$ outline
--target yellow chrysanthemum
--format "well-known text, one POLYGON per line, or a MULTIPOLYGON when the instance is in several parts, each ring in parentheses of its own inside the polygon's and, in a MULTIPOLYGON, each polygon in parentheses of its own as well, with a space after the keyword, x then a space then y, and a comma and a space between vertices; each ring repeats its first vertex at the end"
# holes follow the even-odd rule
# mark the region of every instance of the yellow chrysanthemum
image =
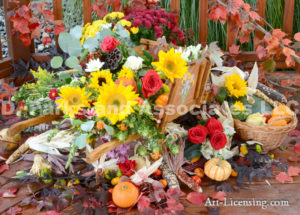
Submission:
POLYGON ((90 107, 89 101, 88 99, 91 94, 92 93, 86 93, 85 88, 81 89, 80 87, 76 87, 65 86, 60 89, 60 91, 59 96, 62 97, 55 102, 60 105, 57 107, 62 110, 65 114, 69 115, 72 119, 79 111, 79 110, 85 107, 90 107))
POLYGON ((113 125, 120 121, 124 120, 126 117, 134 111, 132 107, 137 104, 138 95, 133 91, 133 86, 128 86, 126 87, 121 84, 117 86, 113 81, 108 84, 104 84, 100 90, 100 94, 95 105, 95 111, 98 115, 99 118, 105 117, 110 120, 113 125))
POLYGON ((134 78, 134 72, 130 69, 124 66, 123 66, 121 71, 120 72, 118 76, 119 78, 123 77, 130 78, 134 78))
POLYGON ((139 28, 137 27, 133 27, 131 28, 130 29, 131 33, 136 34, 139 32, 139 28))
POLYGON ((124 17, 124 13, 120 12, 114 12, 110 13, 104 16, 103 20, 109 23, 114 22, 112 21, 117 21, 123 17, 124 17))
POLYGON ((91 23, 87 23, 82 29, 82 35, 80 40, 81 42, 81 44, 83 44, 85 40, 91 37, 95 37, 97 32, 98 33, 101 29, 101 26, 104 24, 108 24, 103 20, 96 20, 98 21, 94 21, 91 25, 91 23))
POLYGON ((242 102, 238 101, 236 101, 233 106, 234 111, 238 111, 243 112, 245 111, 245 108, 242 102))
POLYGON ((118 22, 119 23, 124 27, 131 27, 131 23, 132 24, 130 21, 123 19, 118 22))
POLYGON ((175 78, 182 78, 187 73, 188 69, 187 62, 182 58, 181 57, 181 53, 175 53, 174 48, 173 48, 166 53, 161 50, 159 53, 159 62, 153 62, 152 65, 155 66, 157 71, 159 71, 163 72, 166 76, 168 78, 169 78, 173 83, 175 78))
POLYGON ((233 96, 237 98, 245 96, 247 93, 247 82, 241 78, 238 74, 234 73, 229 76, 226 76, 225 81, 226 79, 225 86, 229 92, 229 96, 233 96))
POLYGON ((112 82, 112 75, 110 71, 106 70, 100 70, 102 71, 92 72, 91 75, 91 84, 90 82, 89 87, 96 89, 94 90, 99 90, 103 85, 103 84, 112 82))

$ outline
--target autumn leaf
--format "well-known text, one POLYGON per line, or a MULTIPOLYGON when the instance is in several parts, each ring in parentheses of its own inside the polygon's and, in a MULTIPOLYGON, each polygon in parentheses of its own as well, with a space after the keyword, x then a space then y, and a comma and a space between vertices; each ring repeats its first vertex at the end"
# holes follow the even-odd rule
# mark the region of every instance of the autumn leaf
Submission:
POLYGON ((38 38, 36 39, 40 39, 41 29, 42 29, 42 25, 37 26, 32 32, 31 35, 31 39, 38 38))
POLYGON ((237 45, 233 44, 233 45, 229 47, 229 50, 230 54, 235 54, 236 55, 241 53, 240 49, 239 51, 240 47, 241 46, 237 45))
POLYGON ((266 56, 266 52, 264 47, 262 45, 258 45, 256 49, 256 54, 258 55, 259 59, 261 59, 266 56))
POLYGON ((176 200, 174 199, 169 199, 168 197, 167 201, 168 209, 172 211, 180 211, 184 210, 184 206, 176 200))
POLYGON ((280 182, 283 183, 287 182, 291 182, 294 180, 285 172, 281 172, 277 175, 276 175, 275 179, 280 182))
POLYGON ((227 195, 225 192, 219 191, 211 195, 211 198, 216 199, 220 201, 224 201, 224 199, 227 195))
POLYGON ((180 200, 178 199, 186 194, 179 189, 168 189, 168 192, 167 190, 166 194, 168 198, 173 198, 177 200, 180 200))
POLYGON ((300 143, 296 143, 294 147, 294 150, 297 154, 298 155, 300 156, 300 143))
POLYGON ((200 205, 202 206, 204 205, 204 201, 207 199, 207 195, 206 195, 202 193, 196 192, 192 192, 187 195, 187 200, 194 204, 200 205))
POLYGON ((57 25, 54 27, 54 31, 55 35, 58 35, 66 30, 64 26, 62 25, 57 25))
POLYGON ((216 22, 219 21, 223 23, 224 24, 225 24, 227 15, 227 11, 226 7, 222 6, 223 5, 218 5, 218 6, 213 8, 209 14, 209 18, 212 20, 216 22))
POLYGON ((148 197, 143 195, 139 200, 137 204, 137 207, 139 211, 142 211, 144 208, 148 208, 149 207, 151 202, 149 198, 148 197))
POLYGON ((51 38, 47 36, 48 37, 44 37, 42 40, 42 43, 45 45, 52 42, 51 38))
POLYGON ((15 206, 10 208, 6 211, 5 215, 15 215, 22 214, 22 208, 19 206, 15 206))
POLYGON ((293 176, 298 176, 300 173, 300 168, 292 166, 291 165, 288 169, 288 174, 290 177, 293 176))
POLYGON ((0 193, 0 197, 8 198, 15 197, 16 197, 16 192, 17 194, 18 188, 16 187, 13 187, 9 188, 6 190, 0 193))
POLYGON ((20 37, 21 40, 25 46, 29 46, 31 44, 31 40, 28 34, 21 34, 20 37))
POLYGON ((298 34, 297 32, 294 36, 294 38, 296 41, 300 41, 300 31, 298 34))
POLYGON ((289 39, 283 39, 282 42, 283 45, 288 46, 293 42, 289 39))
POLYGON ((28 20, 20 17, 13 16, 10 20, 13 22, 13 28, 18 31, 22 34, 25 34, 30 33, 30 30, 28 26, 28 20))
POLYGON ((1 175, 4 171, 9 170, 9 166, 6 164, 2 164, 0 167, 0 173, 1 175))
POLYGON ((276 62, 273 60, 266 60, 268 61, 264 61, 262 64, 264 71, 268 71, 272 72, 274 71, 276 66, 276 62))
POLYGON ((244 1, 242 0, 230 0, 228 3, 227 9, 229 13, 234 14, 232 15, 239 13, 239 9, 244 5, 244 1))
POLYGON ((296 129, 293 130, 289 132, 289 136, 294 137, 300 137, 300 131, 296 129))
POLYGON ((290 156, 289 155, 288 160, 292 162, 296 162, 300 159, 296 156, 290 156))
POLYGON ((54 15, 52 11, 48 9, 45 10, 44 9, 42 13, 43 15, 46 19, 54 20, 54 15))
POLYGON ((251 18, 252 19, 255 21, 259 21, 260 19, 260 17, 258 13, 254 11, 250 11, 249 14, 249 15, 251 18))
POLYGON ((41 215, 60 215, 62 214, 56 211, 52 210, 47 212, 46 212, 41 215))

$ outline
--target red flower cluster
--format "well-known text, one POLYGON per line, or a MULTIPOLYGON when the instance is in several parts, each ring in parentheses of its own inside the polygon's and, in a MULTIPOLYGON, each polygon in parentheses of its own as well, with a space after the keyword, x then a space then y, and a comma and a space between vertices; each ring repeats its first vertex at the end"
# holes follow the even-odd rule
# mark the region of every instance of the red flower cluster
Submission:
POLYGON ((203 143, 208 135, 210 135, 210 141, 211 145, 215 150, 219 150, 224 148, 226 146, 227 142, 227 138, 225 134, 223 132, 223 127, 221 123, 216 119, 212 117, 206 121, 205 126, 203 126, 199 125, 188 130, 188 137, 191 142, 195 144, 203 143))
POLYGON ((131 160, 126 159, 123 163, 119 163, 118 165, 122 173, 127 176, 131 176, 133 173, 133 171, 136 165, 136 161, 134 159, 133 161, 131 160))
MULTIPOLYGON (((183 32, 179 27, 178 20, 178 16, 172 13, 168 13, 160 9, 152 10, 147 9, 145 10, 137 10, 132 11, 122 18, 132 22, 132 27, 140 27, 138 28, 144 27, 148 30, 153 31, 148 34, 151 35, 155 35, 155 38, 160 38, 158 37, 167 36, 167 40, 177 45, 178 42, 185 42, 185 36, 183 32)), ((145 37, 145 32, 138 32, 145 37)), ((151 37, 146 39, 152 39, 151 37)))

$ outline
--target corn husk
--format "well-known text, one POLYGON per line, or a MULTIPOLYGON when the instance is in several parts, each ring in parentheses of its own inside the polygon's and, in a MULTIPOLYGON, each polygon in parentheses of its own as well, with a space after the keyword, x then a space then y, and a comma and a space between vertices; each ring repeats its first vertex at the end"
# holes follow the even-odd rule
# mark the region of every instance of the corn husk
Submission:
POLYGON ((37 154, 34 158, 34 162, 30 171, 30 173, 37 176, 38 177, 40 177, 41 171, 44 169, 50 169, 51 171, 51 164, 42 157, 41 155, 37 154))

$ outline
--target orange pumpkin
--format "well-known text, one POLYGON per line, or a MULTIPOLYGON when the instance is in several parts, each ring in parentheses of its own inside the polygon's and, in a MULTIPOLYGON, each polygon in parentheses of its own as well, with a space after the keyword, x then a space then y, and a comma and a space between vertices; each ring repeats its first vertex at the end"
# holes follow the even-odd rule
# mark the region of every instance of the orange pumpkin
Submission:
POLYGON ((285 126, 287 125, 287 121, 284 119, 277 119, 281 117, 279 117, 274 116, 272 117, 268 120, 268 124, 270 124, 270 126, 275 127, 285 126))
POLYGON ((139 194, 139 191, 137 187, 131 183, 129 182, 120 182, 113 188, 112 197, 113 202, 119 207, 123 208, 127 208, 133 206, 138 198, 139 194))
POLYGON ((168 96, 167 94, 163 94, 159 96, 155 101, 155 103, 158 108, 162 108, 166 106, 168 102, 168 96))
POLYGON ((124 77, 122 77, 118 78, 115 82, 115 84, 119 85, 121 82, 123 86, 133 86, 135 92, 136 90, 137 92, 137 86, 136 81, 132 78, 124 77))
MULTIPOLYGON (((285 105, 280 105, 276 107, 275 107, 272 112, 272 118, 275 117, 293 117, 294 114, 293 113, 290 109, 290 108, 285 105)), ((288 118, 284 120, 288 123, 291 119, 288 118)))
POLYGON ((217 158, 213 158, 205 163, 204 170, 206 176, 207 176, 211 179, 217 181, 224 181, 228 179, 231 174, 231 170, 232 170, 230 163, 225 160, 222 160, 217 158))

